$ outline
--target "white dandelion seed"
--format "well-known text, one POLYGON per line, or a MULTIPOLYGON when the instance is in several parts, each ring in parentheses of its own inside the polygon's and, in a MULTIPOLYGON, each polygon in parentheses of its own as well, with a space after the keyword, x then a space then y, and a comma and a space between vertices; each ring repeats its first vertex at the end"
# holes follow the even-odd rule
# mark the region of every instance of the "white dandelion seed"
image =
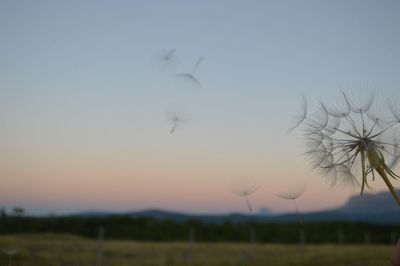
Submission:
POLYGON ((236 183, 234 186, 233 193, 240 197, 244 197, 246 202, 247 207, 250 213, 252 212, 252 207, 248 197, 258 190, 261 186, 261 184, 260 179, 252 177, 242 177, 237 179, 236 178, 236 183))
POLYGON ((196 76, 195 77, 195 73, 198 67, 202 62, 204 59, 204 57, 202 55, 196 62, 191 72, 188 72, 178 73, 174 75, 184 86, 187 86, 196 88, 200 88, 202 87, 200 82, 196 76))
POLYGON ((177 56, 176 54, 176 50, 174 47, 173 49, 165 50, 160 51, 156 56, 156 58, 157 64, 158 64, 163 68, 175 68, 179 61, 177 56))
POLYGON ((186 119, 184 112, 180 109, 182 108, 172 107, 174 108, 170 108, 167 112, 167 118, 169 125, 170 123, 170 128, 169 133, 172 134, 180 127, 186 124, 187 122, 187 117, 186 119))
POLYGON ((304 226, 304 222, 297 205, 296 200, 297 199, 303 194, 306 188, 306 184, 300 184, 295 186, 285 191, 279 193, 275 196, 285 199, 290 200, 293 202, 297 218, 300 225, 300 226, 304 226))

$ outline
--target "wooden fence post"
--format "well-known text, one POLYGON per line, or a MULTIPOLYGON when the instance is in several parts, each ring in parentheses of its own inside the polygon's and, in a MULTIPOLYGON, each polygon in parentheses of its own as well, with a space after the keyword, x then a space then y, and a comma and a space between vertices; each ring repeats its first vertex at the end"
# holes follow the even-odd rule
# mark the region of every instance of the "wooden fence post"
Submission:
POLYGON ((344 244, 344 233, 342 229, 340 229, 342 228, 338 229, 337 235, 338 237, 338 243, 339 245, 344 244))
POLYGON ((364 243, 365 245, 369 245, 371 242, 370 232, 367 230, 365 231, 364 232, 364 243))
POLYGON ((390 233, 390 244, 392 245, 396 245, 396 232, 392 231, 390 233))
POLYGON ((304 227, 300 227, 299 230, 299 241, 301 245, 305 245, 306 243, 306 232, 304 227))
POLYGON ((250 229, 250 243, 255 244, 256 242, 256 234, 254 230, 252 229, 250 229))
POLYGON ((103 246, 105 230, 104 227, 100 227, 98 233, 97 249, 96 252, 96 266, 100 266, 102 265, 103 255, 103 246))

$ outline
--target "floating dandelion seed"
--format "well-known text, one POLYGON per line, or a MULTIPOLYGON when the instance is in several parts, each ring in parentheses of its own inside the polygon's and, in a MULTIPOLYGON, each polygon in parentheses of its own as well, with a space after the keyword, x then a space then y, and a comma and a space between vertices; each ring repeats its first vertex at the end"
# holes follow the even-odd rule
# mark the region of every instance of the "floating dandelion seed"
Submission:
POLYGON ((172 61, 172 60, 176 59, 175 52, 175 48, 172 49, 167 53, 163 56, 163 59, 168 62, 172 61))
POLYGON ((173 134, 178 126, 183 123, 183 121, 182 117, 178 116, 179 115, 174 115, 174 116, 170 118, 171 124, 172 122, 172 127, 170 131, 170 134, 173 134))
POLYGON ((179 61, 176 55, 176 51, 174 47, 173 49, 168 50, 164 50, 159 53, 156 57, 158 63, 162 65, 164 67, 168 67, 175 66, 178 62, 179 61))
POLYGON ((182 126, 182 125, 186 124, 186 119, 185 119, 182 111, 180 111, 176 108, 173 108, 168 111, 167 116, 168 121, 170 124, 171 125, 170 134, 173 134, 176 130, 177 128, 182 126))
POLYGON ((195 76, 195 73, 198 67, 204 59, 204 57, 200 57, 195 64, 191 72, 189 73, 180 73, 173 75, 181 81, 185 83, 184 84, 195 87, 201 87, 201 83, 199 81, 195 76))
POLYGON ((276 195, 278 197, 289 200, 292 200, 295 208, 296 214, 298 221, 301 226, 304 226, 304 222, 301 215, 300 214, 296 201, 304 192, 306 188, 306 184, 303 184, 296 186, 291 189, 280 193, 276 195))
POLYGON ((244 197, 246 201, 247 209, 248 207, 249 212, 252 212, 252 207, 249 200, 249 196, 259 189, 261 185, 261 183, 259 179, 246 177, 247 178, 241 178, 238 183, 234 186, 236 187, 233 191, 233 193, 240 197, 244 197))
POLYGON ((204 59, 204 56, 201 56, 196 62, 192 70, 193 75, 194 74, 200 64, 204 59))
POLYGON ((369 183, 369 179, 375 180, 376 172, 382 178, 396 202, 400 205, 400 199, 390 179, 396 180, 400 177, 393 170, 400 158, 399 142, 400 108, 392 102, 388 102, 389 116, 385 116, 376 112, 373 107, 375 98, 373 94, 364 102, 358 102, 342 92, 342 106, 331 107, 320 101, 315 114, 311 116, 303 111, 304 117, 298 125, 303 125, 307 148, 305 155, 311 162, 313 168, 317 169, 323 175, 329 177, 331 186, 340 183, 361 186, 361 195, 365 188, 373 190, 369 183))

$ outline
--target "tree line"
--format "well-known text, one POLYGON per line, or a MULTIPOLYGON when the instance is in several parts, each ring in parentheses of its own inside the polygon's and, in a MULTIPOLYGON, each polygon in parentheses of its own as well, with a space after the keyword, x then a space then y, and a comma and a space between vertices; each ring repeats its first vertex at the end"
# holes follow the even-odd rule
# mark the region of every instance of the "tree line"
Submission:
POLYGON ((228 221, 220 223, 206 223, 196 220, 191 220, 184 222, 178 222, 170 220, 161 220, 150 217, 135 217, 117 215, 102 217, 91 217, 71 216, 57 217, 0 216, 0 234, 41 233, 67 233, 95 239, 98 235, 99 228, 104 228, 105 239, 148 241, 172 241, 233 242, 292 243, 298 243, 300 237, 302 242, 313 243, 338 243, 342 244, 361 243, 388 244, 393 243, 400 235, 400 225, 384 225, 354 222, 342 222, 338 221, 306 223, 303 227, 296 223, 275 223, 253 222, 236 223, 228 221))

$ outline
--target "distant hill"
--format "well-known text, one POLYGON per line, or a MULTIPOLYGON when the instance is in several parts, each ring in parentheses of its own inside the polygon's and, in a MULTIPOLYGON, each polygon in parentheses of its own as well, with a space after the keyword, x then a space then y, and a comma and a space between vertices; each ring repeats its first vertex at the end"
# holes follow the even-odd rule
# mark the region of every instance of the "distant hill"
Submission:
MULTIPOLYGON (((352 197, 342 206, 338 208, 324 211, 315 212, 311 212, 303 214, 304 221, 354 221, 374 223, 385 224, 400 224, 400 208, 393 199, 389 192, 380 192, 382 193, 357 195, 352 197)), ((274 217, 274 219, 284 222, 290 220, 294 221, 296 217, 292 214, 287 214, 274 217)))
POLYGON ((259 209, 258 215, 265 216, 270 216, 274 215, 272 211, 268 208, 267 207, 263 207, 259 209))
POLYGON ((392 196, 389 192, 382 192, 375 194, 366 194, 362 195, 354 196, 349 199, 344 206, 339 209, 341 212, 358 213, 358 214, 365 213, 382 213, 393 212, 395 213, 400 211, 400 208, 394 200, 392 196))
MULTIPOLYGON (((390 193, 382 192, 383 193, 358 195, 352 197, 342 206, 338 208, 329 210, 314 212, 310 212, 301 214, 305 222, 330 221, 355 221, 382 224, 400 224, 400 208, 391 197, 390 193)), ((293 213, 270 215, 257 214, 251 215, 241 214, 237 213, 216 215, 214 214, 202 214, 198 215, 152 209, 154 210, 148 210, 119 213, 102 211, 82 212, 73 216, 86 216, 91 217, 95 216, 124 215, 135 217, 150 217, 162 220, 170 220, 178 222, 185 222, 189 220, 196 220, 207 223, 221 223, 226 222, 239 223, 248 221, 263 222, 288 223, 293 223, 298 221, 298 217, 293 213)))

